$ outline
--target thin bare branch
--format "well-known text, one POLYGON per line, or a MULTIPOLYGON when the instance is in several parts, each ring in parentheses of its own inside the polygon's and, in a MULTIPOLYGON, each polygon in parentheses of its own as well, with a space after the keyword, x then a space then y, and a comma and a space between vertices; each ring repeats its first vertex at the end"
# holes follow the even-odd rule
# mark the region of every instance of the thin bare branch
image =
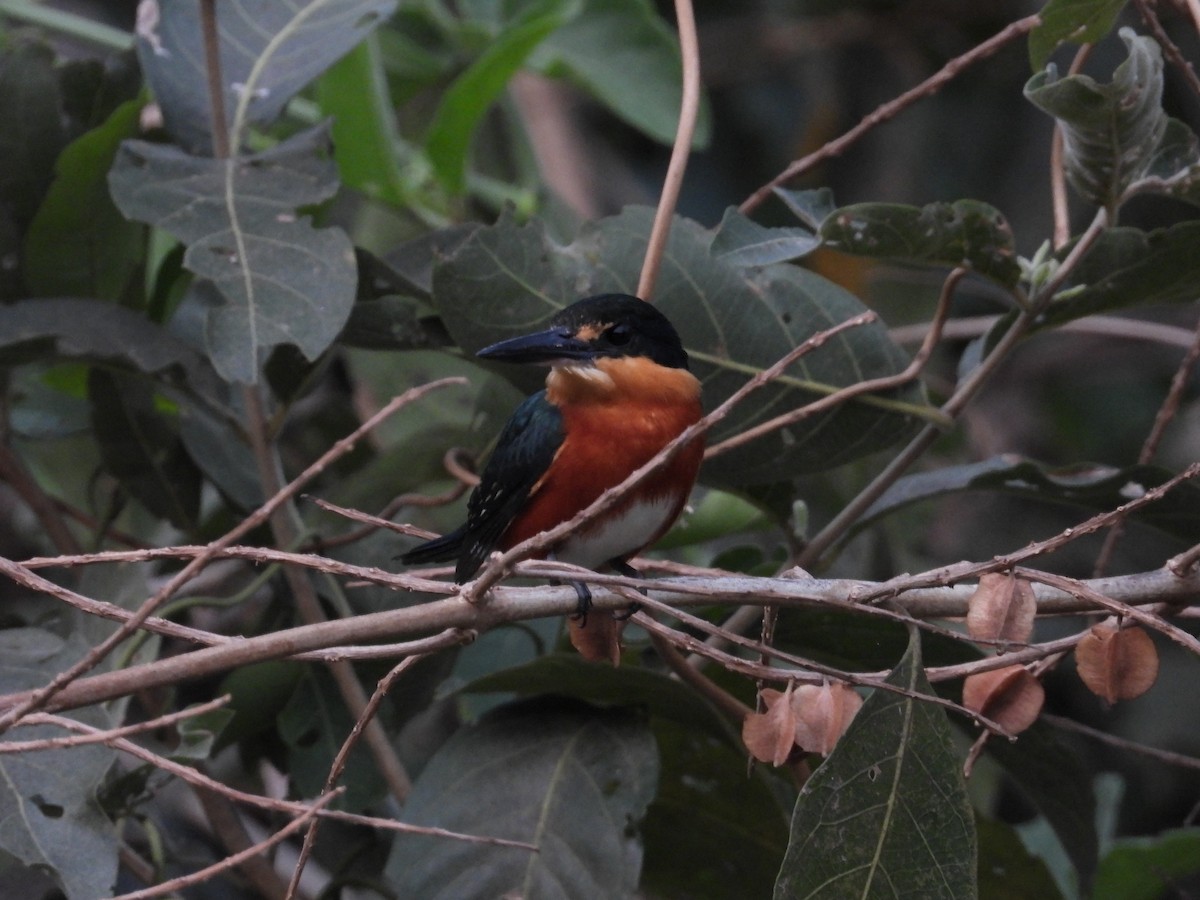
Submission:
POLYGON ((205 552, 196 557, 139 607, 137 611, 112 634, 95 647, 81 660, 57 675, 52 681, 0 716, 0 732, 8 728, 22 716, 43 706, 56 694, 81 675, 93 668, 119 644, 131 635, 170 597, 221 550, 266 521, 275 510, 300 492, 303 487, 337 459, 351 450, 360 438, 399 409, 418 400, 429 392, 454 384, 464 384, 466 379, 456 377, 439 380, 410 390, 395 398, 348 436, 338 441, 294 480, 226 534, 208 545, 205 552))
MULTIPOLYGON (((22 741, 0 742, 0 753, 19 753, 58 749, 98 743, 108 743, 113 740, 174 725, 183 720, 205 714, 228 704, 231 695, 224 695, 211 701, 152 719, 125 726, 67 737, 22 741)), ((43 725, 53 725, 62 727, 62 717, 36 713, 32 713, 21 720, 15 728, 43 725)))
POLYGON ((1084 735, 1092 739, 1166 764, 1200 771, 1200 758, 1193 757, 1156 748, 1107 733, 1062 716, 1047 713, 1043 713, 1041 719, 1052 726, 1084 735))
MULTIPOLYGON (((1067 245, 1070 239, 1071 230, 1064 151, 1065 135, 1062 125, 1056 122, 1051 141, 1049 166, 1053 219, 1052 246, 1056 251, 1067 245)), ((1079 48, 1070 66, 1068 75, 1075 75, 1081 70, 1091 53, 1093 45, 1085 44, 1079 48)))
POLYGON ((284 840, 304 826, 307 822, 338 795, 338 791, 318 798, 307 811, 282 828, 265 839, 229 856, 214 864, 187 875, 178 877, 148 888, 119 895, 113 900, 144 900, 172 893, 208 880, 241 864, 252 857, 259 855, 284 840))
MULTIPOLYGON (((334 790, 343 773, 351 751, 368 725, 374 718, 382 702, 398 678, 423 657, 412 656, 403 660, 391 669, 378 683, 370 699, 358 716, 351 730, 334 759, 322 790, 326 793, 334 790)), ((321 820, 315 819, 306 831, 299 855, 286 889, 286 899, 290 900, 297 895, 302 874, 314 847, 321 820)))
MULTIPOLYGON (((1196 97, 1200 98, 1200 80, 1191 62, 1187 60, 1178 46, 1171 39, 1163 25, 1152 3, 1147 0, 1134 0, 1134 4, 1137 8, 1143 20, 1168 59, 1196 97)), ((1194 15, 1197 7, 1195 0, 1188 0, 1194 15)), ((1195 25, 1200 31, 1200 20, 1195 25)))

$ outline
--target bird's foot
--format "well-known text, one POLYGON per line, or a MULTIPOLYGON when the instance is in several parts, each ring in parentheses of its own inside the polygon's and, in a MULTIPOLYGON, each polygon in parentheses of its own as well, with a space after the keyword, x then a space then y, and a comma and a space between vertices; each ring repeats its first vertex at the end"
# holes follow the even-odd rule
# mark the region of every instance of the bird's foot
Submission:
POLYGON ((584 583, 571 581, 570 583, 576 593, 578 600, 577 609, 575 614, 572 618, 578 620, 581 627, 586 627, 588 613, 592 604, 592 596, 590 590, 584 583))
MULTIPOLYGON (((576 612, 571 618, 580 622, 580 627, 586 627, 587 617, 592 605, 592 596, 588 586, 581 582, 571 581, 567 582, 573 588, 576 593, 578 600, 576 612)), ((563 583, 557 580, 551 580, 551 584, 558 585, 563 583)))

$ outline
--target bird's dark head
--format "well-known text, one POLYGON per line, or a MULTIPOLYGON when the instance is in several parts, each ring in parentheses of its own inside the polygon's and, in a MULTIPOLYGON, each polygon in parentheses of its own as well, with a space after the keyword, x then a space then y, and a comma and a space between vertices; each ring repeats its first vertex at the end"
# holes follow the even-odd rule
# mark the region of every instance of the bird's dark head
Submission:
POLYGON ((668 319, 652 305, 635 297, 621 294, 604 294, 581 300, 563 309, 551 318, 546 329, 493 344, 477 352, 478 357, 495 360, 552 365, 584 365, 606 358, 646 358, 661 366, 687 370, 688 358, 677 333, 668 319))

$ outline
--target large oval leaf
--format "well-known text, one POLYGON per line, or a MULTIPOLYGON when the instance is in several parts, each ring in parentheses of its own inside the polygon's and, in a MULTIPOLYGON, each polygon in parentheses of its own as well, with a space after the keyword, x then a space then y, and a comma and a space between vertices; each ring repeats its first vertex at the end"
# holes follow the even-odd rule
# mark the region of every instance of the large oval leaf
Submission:
MULTIPOLYGON (((976 839, 973 816, 945 713, 941 709, 906 696, 877 689, 862 707, 834 751, 806 783, 794 809, 791 840, 775 889, 775 900, 915 897, 960 900, 975 897, 976 839)), ((933 693, 921 667, 919 638, 914 630, 909 649, 887 681, 923 695, 933 693)))
POLYGON ((406 898, 544 897, 627 898, 638 885, 642 852, 631 827, 643 817, 656 789, 658 762, 653 738, 644 723, 624 712, 540 699, 499 708, 475 726, 462 729, 442 747, 418 777, 405 809, 405 822, 534 843, 538 851, 457 841, 413 834, 398 835, 384 872, 393 891, 406 898))
MULTIPOLYGON (((856 297, 814 273, 784 264, 748 270, 709 254, 711 234, 690 220, 676 219, 666 253, 655 303, 678 328, 710 409, 814 333, 864 311, 856 297)), ((479 229, 434 268, 434 300, 452 337, 467 351, 541 326, 556 311, 584 296, 612 291, 635 293, 653 211, 632 207, 617 216, 588 225, 570 246, 554 244, 538 221, 522 226, 506 216, 492 228, 479 229)), ((720 483, 742 485, 768 483, 835 466, 886 447, 909 432, 910 417, 858 402, 834 412, 776 432, 708 461, 704 477, 720 483)), ((709 435, 712 444, 797 407, 837 387, 896 372, 906 364, 905 354, 892 343, 880 322, 844 332, 798 362, 784 378, 757 392, 709 435)), ((903 392, 905 400, 916 402, 917 392, 903 392)))
POLYGON ((325 350, 344 325, 353 304, 357 279, 353 249, 345 232, 332 228, 318 229, 294 210, 329 198, 339 185, 325 125, 302 132, 262 154, 225 160, 191 156, 172 146, 129 140, 122 145, 109 178, 116 206, 127 216, 160 227, 187 245, 184 264, 203 280, 196 288, 204 292, 206 307, 205 340, 214 366, 227 380, 248 383, 256 381, 261 350, 283 343, 293 343, 311 360, 325 350))

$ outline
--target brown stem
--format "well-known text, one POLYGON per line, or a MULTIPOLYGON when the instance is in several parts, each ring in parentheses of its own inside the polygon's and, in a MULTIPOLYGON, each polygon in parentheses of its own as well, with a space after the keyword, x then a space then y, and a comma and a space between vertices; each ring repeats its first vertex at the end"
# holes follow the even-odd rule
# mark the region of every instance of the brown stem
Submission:
POLYGON ((691 0, 674 0, 683 67, 681 111, 677 132, 664 183, 651 231, 636 294, 645 301, 652 298, 691 149, 700 100, 700 62, 695 20, 691 0))
POLYGON ((200 15, 205 57, 205 67, 212 124, 212 135, 214 156, 218 159, 229 159, 231 150, 224 103, 225 97, 221 72, 219 35, 217 23, 216 0, 200 0, 200 15))
MULTIPOLYGON (((227 853, 240 854, 253 847, 254 843, 232 802, 222 794, 202 788, 194 788, 193 793, 200 804, 213 832, 227 853)), ((284 900, 288 887, 267 858, 257 853, 245 857, 237 867, 239 872, 251 883, 259 895, 268 900, 284 900)))

